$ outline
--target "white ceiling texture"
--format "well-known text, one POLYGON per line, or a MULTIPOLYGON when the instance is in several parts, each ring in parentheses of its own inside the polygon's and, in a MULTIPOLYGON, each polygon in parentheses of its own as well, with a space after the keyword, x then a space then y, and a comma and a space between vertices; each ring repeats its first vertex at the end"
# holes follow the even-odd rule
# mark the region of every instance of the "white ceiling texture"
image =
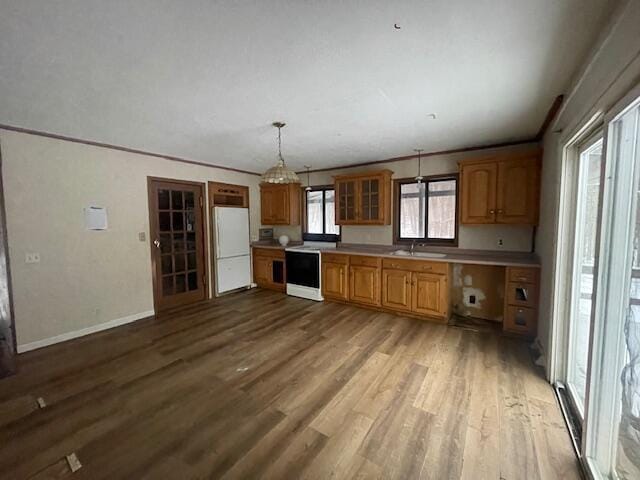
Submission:
POLYGON ((361 1, 264 0, 242 1, 185 0, 0 0, 0 123, 257 172, 263 171, 276 161, 276 132, 271 123, 277 120, 288 122, 283 132, 283 155, 293 169, 326 168, 413 154, 414 147, 428 152, 533 138, 556 95, 563 93, 610 15, 614 2, 602 0, 493 0, 361 1))

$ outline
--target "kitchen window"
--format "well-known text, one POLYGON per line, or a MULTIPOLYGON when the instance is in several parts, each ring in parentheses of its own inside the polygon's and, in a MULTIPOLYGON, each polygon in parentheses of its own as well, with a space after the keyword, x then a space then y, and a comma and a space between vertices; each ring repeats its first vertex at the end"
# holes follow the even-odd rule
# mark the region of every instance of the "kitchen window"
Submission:
POLYGON ((425 177, 422 183, 418 183, 414 178, 395 180, 394 219, 394 239, 396 243, 418 242, 428 244, 446 245, 457 246, 458 220, 457 212, 458 184, 458 174, 425 177))
POLYGON ((320 241, 335 242, 340 240, 340 227, 335 224, 335 190, 330 186, 325 187, 313 187, 308 191, 304 190, 305 206, 305 227, 303 235, 303 239, 309 241, 320 241))

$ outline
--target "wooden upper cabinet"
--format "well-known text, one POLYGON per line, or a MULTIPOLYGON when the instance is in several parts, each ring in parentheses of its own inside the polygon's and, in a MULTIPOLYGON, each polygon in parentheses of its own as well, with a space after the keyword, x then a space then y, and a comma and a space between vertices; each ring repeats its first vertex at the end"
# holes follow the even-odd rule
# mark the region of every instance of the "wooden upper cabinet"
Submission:
POLYGON ((497 207, 496 214, 498 223, 526 224, 533 225, 538 223, 539 187, 539 163, 536 158, 531 157, 514 160, 498 162, 498 174, 497 207))
POLYGON ((300 184, 297 183, 293 184, 261 184, 261 223, 264 225, 300 225, 300 199, 301 197, 300 184))
POLYGON ((391 215, 391 178, 392 172, 388 170, 363 173, 353 175, 335 176, 336 206, 336 223, 340 225, 390 225, 391 215))
POLYGON ((356 199, 357 181, 345 179, 346 180, 336 180, 334 188, 336 192, 336 202, 335 206, 336 210, 336 224, 348 224, 356 222, 357 218, 356 213, 356 199))
POLYGON ((380 176, 376 176, 369 178, 361 178, 358 183, 360 188, 358 200, 359 204, 358 210, 360 223, 380 223, 383 216, 381 209, 381 200, 382 180, 380 176))
POLYGON ((538 221, 540 169, 540 151, 535 151, 530 153, 479 160, 463 161, 460 165, 461 183, 460 220, 462 224, 507 224, 536 225, 538 221))
POLYGON ((489 163, 485 163, 465 165, 461 165, 461 176, 462 180, 461 189, 461 207, 462 211, 461 219, 461 223, 473 223, 478 224, 495 222, 496 198, 496 188, 498 165, 494 162, 489 163))

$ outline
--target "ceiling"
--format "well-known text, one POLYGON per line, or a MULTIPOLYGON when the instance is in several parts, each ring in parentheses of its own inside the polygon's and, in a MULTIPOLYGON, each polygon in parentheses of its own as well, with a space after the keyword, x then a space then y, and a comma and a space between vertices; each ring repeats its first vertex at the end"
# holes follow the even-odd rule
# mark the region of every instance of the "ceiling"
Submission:
POLYGON ((264 171, 276 160, 276 132, 271 123, 277 120, 288 122, 283 132, 283 154, 289 165, 300 171, 305 164, 317 169, 408 155, 416 148, 435 151, 533 138, 555 97, 566 91, 572 75, 581 64, 609 16, 615 2, 602 0, 544 0, 316 1, 108 0, 0 0, 0 123, 258 172, 264 171))

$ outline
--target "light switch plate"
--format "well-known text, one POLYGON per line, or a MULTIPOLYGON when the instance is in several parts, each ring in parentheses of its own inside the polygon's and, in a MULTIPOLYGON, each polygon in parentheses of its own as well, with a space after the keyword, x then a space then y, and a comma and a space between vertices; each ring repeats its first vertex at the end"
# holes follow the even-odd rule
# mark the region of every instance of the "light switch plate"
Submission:
POLYGON ((146 233, 144 232, 139 232, 138 237, 140 242, 145 242, 146 240, 146 233))
POLYGON ((26 253, 25 259, 25 263, 29 264, 38 263, 40 262, 40 257, 39 253, 26 253))

